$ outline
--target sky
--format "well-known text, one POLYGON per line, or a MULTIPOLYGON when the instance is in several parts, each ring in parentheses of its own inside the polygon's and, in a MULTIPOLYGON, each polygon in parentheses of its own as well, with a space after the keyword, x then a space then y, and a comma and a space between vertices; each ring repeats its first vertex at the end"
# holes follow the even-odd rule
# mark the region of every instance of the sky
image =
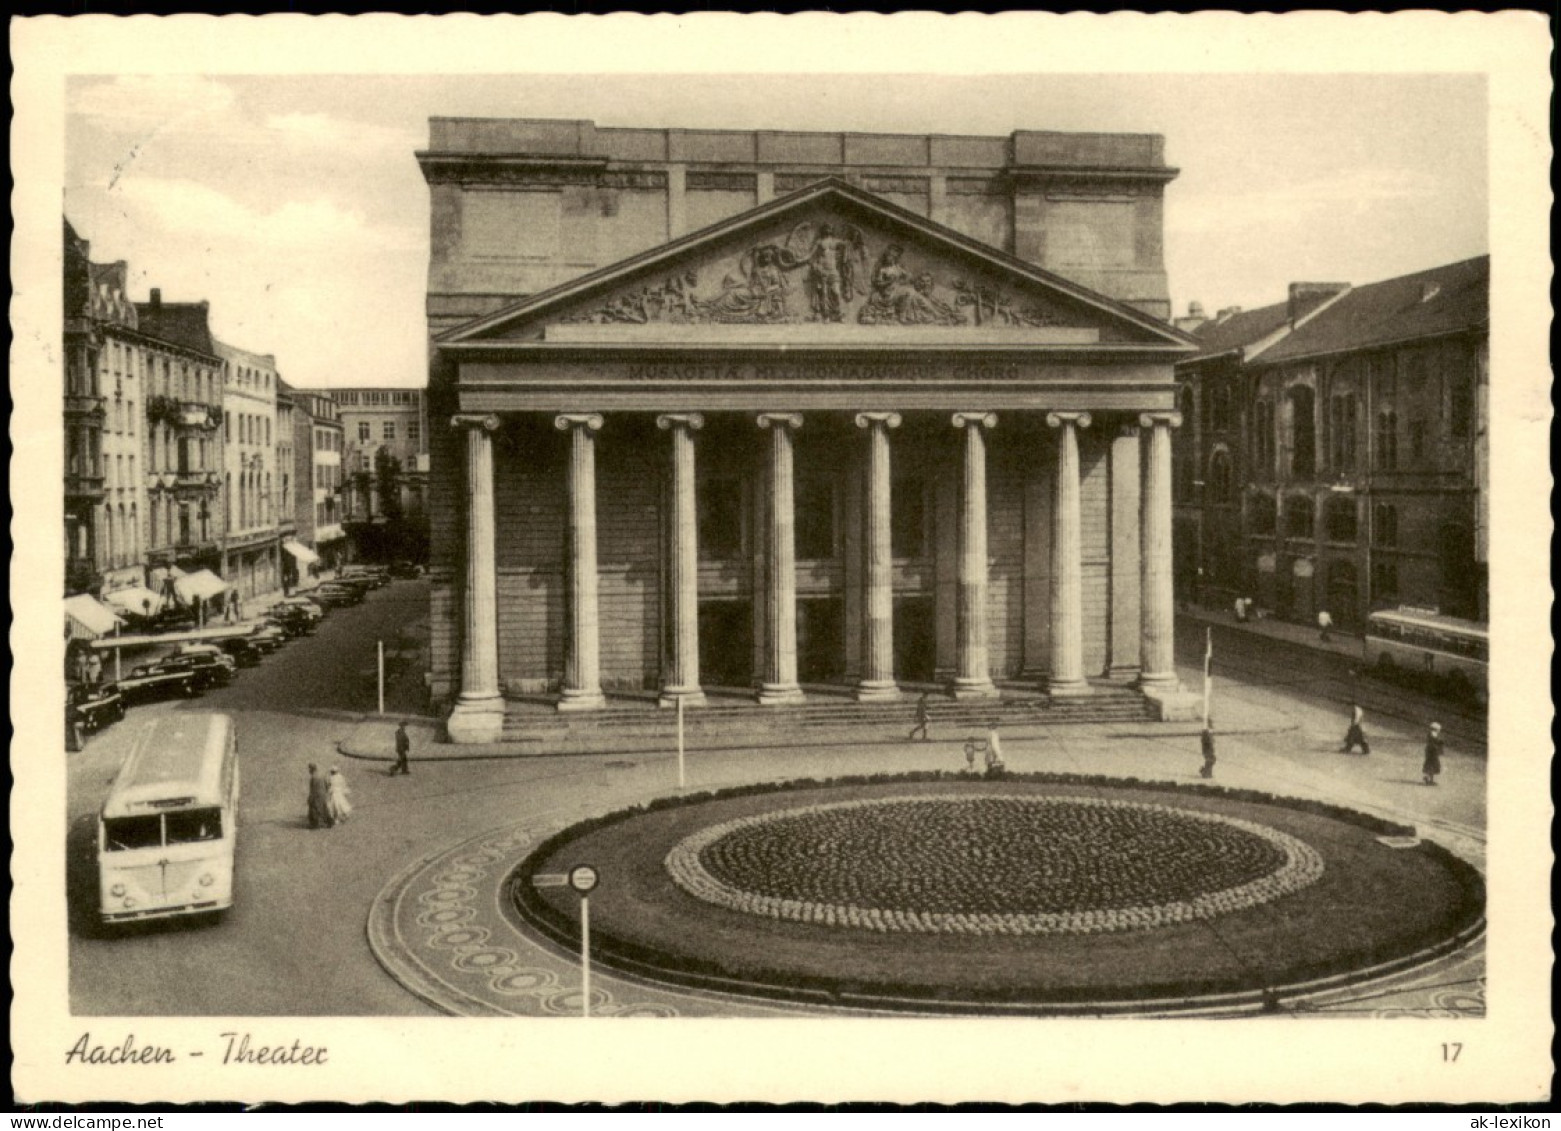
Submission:
POLYGON ((65 213, 99 261, 128 260, 132 299, 144 302, 155 285, 167 301, 210 301, 213 333, 230 344, 275 356, 283 377, 295 386, 422 385, 426 378, 425 290, 428 248, 428 193, 413 153, 426 145, 431 115, 588 119, 601 126, 860 131, 1005 135, 1017 129, 1164 134, 1167 161, 1182 171, 1165 192, 1165 254, 1174 311, 1282 302, 1291 280, 1370 282, 1488 252, 1487 92, 1479 74, 967 75, 822 74, 638 75, 71 75, 65 87, 65 213))

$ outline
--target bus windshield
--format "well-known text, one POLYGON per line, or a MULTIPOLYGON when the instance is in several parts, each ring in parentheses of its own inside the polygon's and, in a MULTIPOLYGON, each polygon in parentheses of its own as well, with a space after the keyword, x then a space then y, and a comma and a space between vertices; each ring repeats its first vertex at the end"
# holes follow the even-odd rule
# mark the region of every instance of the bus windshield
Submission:
POLYGON ((171 845, 216 840, 222 837, 221 811, 216 808, 202 808, 166 813, 166 843, 171 845))
POLYGON ((157 815, 114 818, 104 822, 104 843, 107 850, 116 851, 160 847, 162 843, 161 818, 157 815))

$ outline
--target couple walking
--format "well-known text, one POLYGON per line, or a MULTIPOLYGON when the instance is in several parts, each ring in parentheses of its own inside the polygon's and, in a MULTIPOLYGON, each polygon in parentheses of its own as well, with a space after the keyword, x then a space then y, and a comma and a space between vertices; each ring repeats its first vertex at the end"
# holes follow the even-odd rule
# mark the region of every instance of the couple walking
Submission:
POLYGON ((308 824, 311 829, 328 828, 347 821, 352 811, 347 784, 339 769, 333 766, 327 775, 321 773, 315 763, 308 766, 310 776, 308 799, 308 824))

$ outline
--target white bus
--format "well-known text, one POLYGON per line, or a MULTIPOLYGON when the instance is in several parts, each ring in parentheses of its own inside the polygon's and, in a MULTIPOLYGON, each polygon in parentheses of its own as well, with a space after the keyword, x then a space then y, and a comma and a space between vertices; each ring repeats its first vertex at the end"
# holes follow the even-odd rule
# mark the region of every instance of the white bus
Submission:
POLYGON ((236 740, 232 718, 222 714, 170 713, 143 730, 117 776, 100 814, 98 849, 101 917, 107 923, 185 915, 218 915, 232 904, 239 782, 236 740))
POLYGON ((1487 625, 1409 606, 1369 614, 1364 640, 1365 660, 1385 676, 1423 683, 1458 696, 1485 702, 1488 692, 1488 629, 1487 625))

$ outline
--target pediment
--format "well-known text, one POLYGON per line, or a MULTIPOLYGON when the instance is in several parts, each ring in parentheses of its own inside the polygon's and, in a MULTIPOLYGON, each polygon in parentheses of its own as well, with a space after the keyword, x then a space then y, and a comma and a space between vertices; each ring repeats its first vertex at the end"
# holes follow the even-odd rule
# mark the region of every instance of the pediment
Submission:
POLYGON ((1186 337, 1152 317, 1005 254, 840 182, 827 181, 519 303, 441 336, 441 345, 546 343, 564 345, 655 343, 783 348, 789 345, 1080 346, 1115 344, 1186 346, 1186 337))

